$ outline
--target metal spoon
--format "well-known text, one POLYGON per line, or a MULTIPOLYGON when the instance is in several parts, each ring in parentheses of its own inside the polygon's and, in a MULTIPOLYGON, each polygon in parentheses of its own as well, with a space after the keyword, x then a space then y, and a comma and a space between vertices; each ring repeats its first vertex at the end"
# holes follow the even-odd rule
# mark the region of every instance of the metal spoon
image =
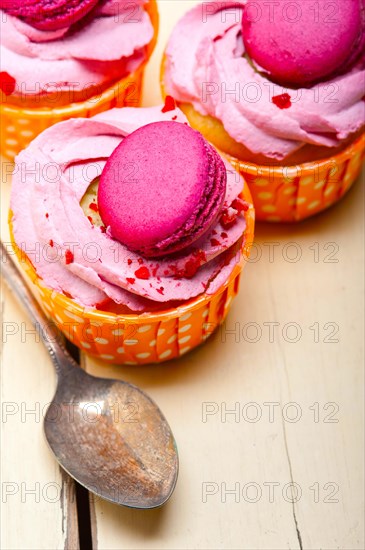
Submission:
MULTIPOLYGON (((157 405, 147 395, 134 385, 118 380, 97 378, 84 372, 67 352, 60 339, 50 338, 47 324, 47 331, 39 330, 57 372, 58 380, 56 392, 45 416, 44 427, 46 438, 58 462, 78 482, 96 495, 117 504, 144 509, 158 507, 167 501, 175 488, 178 472, 178 460, 176 444, 169 425, 157 405)), ((13 261, 1 242, 2 274, 10 288, 24 306, 35 326, 40 329, 46 325, 47 319, 34 297, 23 281, 13 261)))

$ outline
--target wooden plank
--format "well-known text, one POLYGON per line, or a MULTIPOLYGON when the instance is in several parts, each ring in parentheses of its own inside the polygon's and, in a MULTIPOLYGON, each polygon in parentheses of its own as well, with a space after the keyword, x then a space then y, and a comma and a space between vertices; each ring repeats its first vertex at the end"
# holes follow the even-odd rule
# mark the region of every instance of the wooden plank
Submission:
MULTIPOLYGON (((298 522, 303 524, 303 544, 305 548, 361 548, 363 544, 363 524, 361 510, 363 495, 363 475, 362 471, 363 395, 363 293, 364 270, 363 255, 363 189, 360 182, 338 207, 296 228, 290 235, 290 240, 300 242, 306 261, 302 269, 300 261, 291 270, 281 262, 274 267, 268 266, 271 288, 275 288, 276 308, 280 305, 288 321, 299 317, 303 332, 300 345, 285 345, 283 377, 287 379, 287 400, 298 395, 304 419, 296 423, 286 423, 288 447, 296 450, 293 463, 293 476, 300 481, 303 491, 302 502, 298 504, 298 522), (286 286, 273 287, 273 282, 285 279, 286 286), (320 254, 316 261, 313 256, 319 248, 320 254)), ((275 231, 269 236, 273 241, 277 235, 275 231)), ((277 357, 284 356, 279 348, 277 357)), ((269 237, 264 227, 263 237, 269 237)))
POLYGON ((243 277, 240 295, 234 304, 226 326, 201 348, 178 361, 159 366, 133 367, 110 367, 89 358, 85 359, 86 369, 95 375, 122 378, 141 386, 158 402, 171 424, 179 446, 181 471, 176 491, 165 509, 143 513, 119 508, 101 501, 95 501, 96 532, 95 549, 119 549, 238 548, 243 549, 322 548, 363 549, 363 521, 361 512, 363 499, 363 374, 362 369, 363 349, 359 347, 363 333, 363 188, 359 183, 337 207, 312 220, 296 226, 260 225, 257 230, 257 251, 263 255, 249 266, 243 277), (227 489, 240 488, 240 496, 224 495, 224 482, 227 489), (225 414, 225 409, 234 409, 237 402, 241 417, 225 414), (293 263, 296 249, 301 252, 301 259, 293 263))
MULTIPOLYGON (((87 370, 97 375, 124 378, 142 387, 156 400, 168 418, 177 440, 180 459, 180 472, 177 488, 169 504, 164 509, 143 513, 137 511, 119 508, 99 500, 95 502, 97 541, 94 546, 99 549, 126 549, 149 548, 164 549, 187 548, 242 548, 245 542, 247 548, 272 548, 272 533, 276 533, 277 548, 297 548, 296 535, 290 509, 284 501, 268 507, 263 498, 255 504, 247 500, 252 498, 249 488, 243 489, 249 483, 262 483, 274 479, 286 483, 289 475, 282 433, 277 435, 270 424, 236 422, 233 416, 227 414, 227 423, 222 423, 219 413, 204 420, 203 411, 215 407, 222 409, 224 401, 230 409, 234 403, 257 400, 257 388, 247 374, 246 360, 239 349, 228 349, 229 345, 222 345, 218 334, 209 344, 176 363, 131 369, 105 366, 95 361, 87 359, 87 370), (224 483, 227 489, 238 487, 240 491, 249 491, 243 496, 228 495, 224 503, 224 483), (214 496, 207 493, 218 490, 214 496)), ((275 370, 267 360, 267 372, 274 376, 275 370)), ((263 401, 267 400, 266 389, 261 383, 263 401)))
MULTIPOLYGON (((364 350, 363 346, 364 324, 364 191, 362 179, 338 206, 320 216, 292 228, 262 226, 257 230, 259 243, 279 242, 273 264, 268 261, 267 254, 262 263, 263 271, 256 276, 264 283, 255 299, 263 305, 271 301, 269 319, 280 322, 278 339, 271 347, 284 402, 297 404, 286 409, 287 416, 298 417, 298 422, 283 421, 287 444, 287 454, 291 464, 292 477, 300 485, 301 497, 295 507, 296 517, 304 548, 326 548, 355 549, 364 547, 363 517, 364 479, 363 465, 364 401, 364 350), (282 253, 286 242, 299 243, 302 257, 298 262, 283 261, 282 253), (297 343, 285 341, 281 329, 289 322, 300 325, 301 337, 297 343)), ((286 252, 295 257, 295 246, 286 247, 286 252)), ((292 340, 296 332, 292 330, 283 333, 292 340)))
MULTIPOLYGON (((358 184, 336 208, 306 222, 292 226, 258 225, 253 259, 243 276, 241 292, 234 304, 225 328, 220 331, 203 347, 180 360, 160 366, 132 367, 110 367, 90 358, 84 357, 85 368, 95 375, 123 378, 141 386, 158 402, 171 424, 179 446, 181 470, 177 488, 170 502, 161 510, 141 512, 119 508, 99 500, 94 501, 94 547, 99 550, 120 549, 236 548, 261 550, 291 548, 356 550, 364 547, 363 524, 361 505, 363 501, 363 475, 361 466, 363 454, 363 400, 363 315, 363 190, 358 184), (235 407, 240 411, 239 419, 224 412, 235 407), (240 495, 224 494, 224 489, 240 489, 240 495), (212 413, 203 420, 203 411, 212 413), (301 257, 294 262, 296 251, 301 257)), ((161 30, 156 50, 146 71, 144 105, 158 104, 162 99, 155 83, 167 38, 174 23, 194 2, 160 2, 161 30)))
MULTIPOLYGON (((52 364, 39 338, 35 335, 30 321, 8 290, 4 284, 1 289, 2 335, 1 372, 1 520, 0 547, 8 549, 29 549, 40 550, 59 549, 74 550, 79 548, 76 503, 74 482, 61 471, 46 443, 43 432, 43 418, 47 405, 51 401, 55 388, 56 380, 52 364)), ((7 217, 10 183, 2 181, 1 199, 2 229, 2 239, 8 243, 7 217)))
MULTIPOLYGON (((257 252, 261 257, 249 265, 243 277, 241 292, 234 304, 225 328, 219 332, 203 347, 180 360, 160 366, 130 367, 110 367, 83 357, 84 366, 93 374, 126 379, 142 387, 156 400, 168 418, 176 437, 180 453, 180 477, 172 500, 161 510, 142 512, 119 508, 91 496, 93 546, 95 550, 124 549, 280 549, 288 548, 357 550, 364 547, 362 508, 364 483, 362 467, 363 447, 363 325, 363 190, 359 183, 338 206, 312 220, 293 226, 260 225, 257 229, 257 252), (294 483, 300 498, 293 503, 290 490, 294 483), (291 261, 298 247, 302 255, 297 262, 291 261), (225 490, 238 488, 238 494, 225 494, 225 490), (240 412, 238 418, 227 410, 235 408, 240 412), (300 329, 301 337, 294 343, 296 331, 300 329)), ((1 544, 5 548, 73 548, 75 527, 69 526, 69 544, 60 528, 62 514, 48 503, 20 502, 15 495, 3 515, 3 525, 8 525, 1 544)), ((21 347, 14 338, 4 346, 6 373, 3 395, 10 401, 16 388, 18 403, 41 391, 43 402, 50 399, 54 382, 47 359, 36 345, 29 342, 21 347), (14 368, 22 360, 25 369, 14 368)), ((23 481, 30 462, 31 482, 60 479, 37 431, 26 425, 14 424, 17 436, 26 450, 21 456, 10 425, 5 430, 9 459, 3 474, 15 467, 18 481, 23 481)), ((172 25, 193 2, 160 2, 161 25, 158 45, 146 72, 144 105, 158 104, 161 99, 157 84, 162 52, 172 25)), ((66 503, 66 518, 72 524, 76 518, 71 494, 66 503)), ((7 308, 15 306, 9 298, 5 310, 7 320, 13 318, 7 308)))

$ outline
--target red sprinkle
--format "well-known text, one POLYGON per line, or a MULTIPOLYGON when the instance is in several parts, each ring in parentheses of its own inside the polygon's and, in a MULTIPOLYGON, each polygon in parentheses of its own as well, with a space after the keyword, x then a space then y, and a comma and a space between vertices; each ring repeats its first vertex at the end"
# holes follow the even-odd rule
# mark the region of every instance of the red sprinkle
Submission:
POLYGON ((102 301, 95 304, 95 308, 98 310, 106 310, 108 306, 112 303, 112 300, 109 298, 107 298, 102 301))
POLYGON ((197 250, 199 251, 194 252, 193 257, 189 260, 185 264, 183 273, 178 275, 187 278, 192 278, 196 273, 202 264, 206 259, 205 253, 203 251, 197 250))
POLYGON ((172 119, 174 122, 177 118, 177 115, 176 115, 172 117, 172 119))
POLYGON ((272 97, 272 101, 277 107, 281 109, 286 109, 292 106, 290 94, 286 93, 284 93, 279 95, 272 97))
POLYGON ((157 292, 161 294, 162 296, 164 293, 164 287, 159 287, 161 288, 157 289, 157 292))
POLYGON ((91 216, 87 216, 88 219, 91 224, 93 225, 93 220, 91 216))
POLYGON ((89 204, 89 208, 95 212, 98 212, 98 208, 97 204, 92 202, 92 203, 89 204))
POLYGON ((49 241, 49 244, 52 248, 54 246, 54 242, 51 238, 49 241))
POLYGON ((215 246, 219 246, 221 244, 217 239, 213 238, 209 240, 211 241, 210 242, 213 247, 215 246))
POLYGON ((144 262, 142 258, 138 258, 138 262, 140 265, 144 263, 144 262))
POLYGON ((131 265, 132 264, 132 260, 130 259, 127 260, 128 265, 131 265))
POLYGON ((144 266, 141 267, 135 271, 135 274, 137 278, 146 280, 149 279, 150 275, 148 268, 144 266))
POLYGON ((228 234, 226 232, 222 232, 221 234, 222 238, 227 239, 228 238, 228 234))
POLYGON ((104 226, 100 226, 100 229, 102 233, 106 233, 106 227, 104 226))
POLYGON ((14 92, 16 84, 16 80, 7 72, 4 71, 0 72, 0 88, 6 96, 10 95, 14 92))
POLYGON ((162 113, 168 112, 174 110, 176 107, 175 101, 173 97, 169 95, 167 95, 165 99, 165 103, 164 106, 161 110, 162 113))
POLYGON ((232 207, 233 208, 239 212, 243 211, 248 209, 248 206, 241 198, 237 197, 239 198, 234 199, 231 205, 232 207))
POLYGON ((65 261, 66 265, 73 263, 74 260, 74 256, 71 250, 67 249, 65 253, 65 261))
POLYGON ((46 212, 45 216, 48 220, 49 217, 49 214, 47 213, 46 212))
POLYGON ((222 214, 220 221, 221 225, 226 229, 228 229, 233 226, 236 221, 237 217, 237 213, 231 214, 227 211, 229 210, 225 210, 222 214))
POLYGON ((135 282, 135 278, 126 278, 127 282, 131 283, 129 284, 134 284, 135 282))
POLYGON ((193 260, 189 260, 185 265, 184 274, 186 278, 192 278, 198 270, 200 266, 200 262, 195 261, 193 260))

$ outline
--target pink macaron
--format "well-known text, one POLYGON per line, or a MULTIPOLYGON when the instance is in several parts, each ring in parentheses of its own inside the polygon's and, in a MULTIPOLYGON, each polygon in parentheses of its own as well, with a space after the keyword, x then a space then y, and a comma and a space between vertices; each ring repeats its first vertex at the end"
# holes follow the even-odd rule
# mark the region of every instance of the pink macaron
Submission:
POLYGON ((152 123, 140 128, 126 137, 110 156, 101 175, 98 191, 98 206, 101 217, 112 237, 128 247, 147 257, 160 257, 183 250, 196 241, 215 224, 222 208, 225 196, 227 175, 223 161, 216 151, 211 147, 201 134, 185 124, 168 121, 152 123))
POLYGON ((68 27, 81 19, 97 4, 99 0, 0 0, 0 8, 5 10, 9 14, 20 18, 27 23, 40 30, 48 31, 52 31, 68 27))
POLYGON ((349 70, 349 64, 354 63, 363 51, 365 30, 364 25, 364 0, 335 0, 331 2, 324 0, 313 2, 306 0, 291 2, 284 0, 258 3, 257 1, 248 0, 243 13, 242 28, 245 49, 253 61, 261 68, 268 72, 272 79, 280 83, 299 86, 313 83, 335 75, 343 70, 349 70))

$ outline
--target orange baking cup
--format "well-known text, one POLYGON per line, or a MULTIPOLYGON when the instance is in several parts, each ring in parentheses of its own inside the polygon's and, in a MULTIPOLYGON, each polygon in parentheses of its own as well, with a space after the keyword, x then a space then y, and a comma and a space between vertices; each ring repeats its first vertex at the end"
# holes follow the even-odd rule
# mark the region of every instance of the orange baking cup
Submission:
POLYGON ((239 160, 233 157, 226 155, 231 164, 237 169, 248 183, 253 198, 257 220, 275 222, 295 222, 305 219, 326 209, 335 203, 346 193, 357 178, 360 172, 365 153, 365 134, 362 134, 358 139, 338 154, 326 159, 299 164, 295 166, 271 166, 257 165, 239 160))
MULTIPOLYGON (((348 191, 359 175, 365 154, 365 134, 363 134, 339 153, 328 158, 291 166, 273 166, 259 165, 241 160, 224 152, 225 156, 246 180, 250 188, 255 208, 255 216, 257 221, 281 222, 294 222, 306 219, 326 209, 335 203, 348 191)), ((160 72, 160 81, 162 96, 166 97, 164 78, 166 59, 163 55, 160 72)), ((175 102, 185 112, 184 106, 191 105, 175 102)), ((190 125, 194 128, 191 118, 187 116, 190 125)))
POLYGON ((241 271, 249 256, 254 234, 254 212, 251 195, 246 184, 242 197, 250 206, 245 215, 247 223, 241 261, 237 264, 226 282, 213 295, 203 294, 179 307, 156 313, 134 314, 116 314, 83 307, 64 295, 50 289, 45 286, 27 257, 15 244, 10 223, 12 245, 23 268, 34 284, 34 293, 49 319, 54 322, 59 330, 80 349, 109 363, 134 365, 149 363, 156 363, 180 357, 206 340, 226 317, 232 300, 238 292, 241 271))
POLYGON ((22 108, 6 103, 0 103, 0 147, 1 153, 6 159, 13 161, 15 156, 31 142, 42 131, 56 123, 75 117, 90 117, 115 107, 121 107, 125 106, 138 107, 140 103, 143 74, 145 66, 149 59, 156 43, 158 30, 158 14, 156 0, 150 0, 144 8, 149 14, 154 28, 154 36, 148 46, 146 60, 137 70, 106 89, 100 94, 84 101, 72 103, 68 105, 61 105, 57 107, 57 102, 52 101, 52 108, 45 107, 39 108, 22 108))

